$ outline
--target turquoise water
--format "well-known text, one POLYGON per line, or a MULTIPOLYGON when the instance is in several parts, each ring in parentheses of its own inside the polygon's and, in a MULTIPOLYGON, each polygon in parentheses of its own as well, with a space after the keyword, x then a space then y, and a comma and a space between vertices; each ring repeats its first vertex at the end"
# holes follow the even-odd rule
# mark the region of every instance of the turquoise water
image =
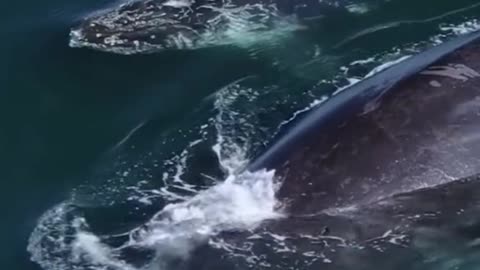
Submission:
POLYGON ((416 52, 463 32, 477 29, 475 17, 480 9, 474 1, 380 1, 362 1, 346 9, 341 5, 306 29, 266 46, 238 47, 215 47, 192 51, 169 51, 146 55, 123 56, 67 47, 69 29, 91 12, 112 5, 114 1, 52 1, 11 2, 1 4, 0 94, 1 123, 0 142, 2 171, 1 198, 3 216, 0 225, 2 243, 0 269, 41 269, 30 260, 31 253, 27 252, 28 240, 43 213, 66 199, 82 206, 92 228, 101 233, 122 232, 144 222, 167 203, 177 200, 151 191, 165 187, 164 174, 168 171, 167 181, 174 182, 180 174, 182 189, 174 186, 167 190, 181 196, 190 196, 225 179, 229 169, 237 169, 262 150, 281 125, 301 110, 355 79, 359 80, 376 66, 416 52), (217 144, 220 148, 220 156, 210 149, 217 144))

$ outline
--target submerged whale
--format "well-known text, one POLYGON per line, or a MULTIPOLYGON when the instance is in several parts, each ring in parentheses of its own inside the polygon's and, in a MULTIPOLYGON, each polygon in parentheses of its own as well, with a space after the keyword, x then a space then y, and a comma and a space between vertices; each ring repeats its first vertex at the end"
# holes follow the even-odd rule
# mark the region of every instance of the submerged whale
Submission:
MULTIPOLYGON (((247 167, 247 171, 256 172, 273 169, 280 185, 278 192, 262 192, 255 200, 276 195, 285 216, 264 221, 263 210, 254 204, 247 205, 249 218, 263 223, 253 229, 243 225, 236 212, 224 206, 225 198, 251 194, 243 189, 251 178, 247 177, 241 182, 215 186, 182 203, 172 204, 132 230, 124 231, 103 234, 101 229, 89 228, 88 212, 100 210, 69 202, 49 212, 32 235, 29 245, 32 258, 46 269, 264 269, 353 269, 357 270, 384 269, 463 269, 480 264, 478 251, 480 232, 480 138, 479 133, 480 105, 480 32, 462 36, 407 59, 335 95, 288 126, 272 144, 247 167), (177 250, 188 252, 179 260, 162 261, 177 250), (215 212, 227 211, 227 215, 218 217, 215 212)), ((115 25, 98 26, 93 19, 79 29, 80 35, 114 33, 115 25)), ((134 40, 128 36, 126 44, 100 48, 106 50, 130 50, 134 40)), ((146 25, 144 34, 157 28, 146 25)), ((260 181, 251 184, 257 187, 270 181, 260 181)), ((115 11, 106 17, 129 13, 115 11)), ((121 216, 119 226, 130 221, 121 216)), ((132 18, 137 18, 137 8, 133 8, 132 18)), ((170 1, 170 6, 185 2, 170 1)), ((113 220, 109 216, 100 214, 103 219, 113 220)), ((269 210, 273 201, 267 198, 269 210)), ((132 7, 136 2, 123 7, 132 7)))
POLYGON ((253 234, 274 234, 269 241, 243 234, 231 237, 232 242, 239 244, 250 238, 251 249, 258 251, 273 250, 261 262, 277 269, 294 266, 304 269, 418 269, 431 266, 435 269, 466 269, 478 263, 478 244, 480 215, 480 32, 462 36, 412 57, 337 94, 293 124, 261 155, 250 165, 249 170, 274 169, 282 184, 277 196, 283 202, 288 218, 267 223, 253 234), (277 244, 277 251, 272 249, 277 244))
POLYGON ((279 0, 135 0, 87 18, 77 26, 72 29, 70 35, 70 47, 86 47, 104 51, 123 54, 146 53, 164 49, 187 49, 218 45, 227 45, 233 42, 246 42, 250 39, 267 38, 265 32, 272 31, 271 35, 280 34, 304 27, 298 23, 298 18, 305 22, 319 17, 338 7, 337 1, 279 0), (252 33, 255 37, 249 38, 252 33))

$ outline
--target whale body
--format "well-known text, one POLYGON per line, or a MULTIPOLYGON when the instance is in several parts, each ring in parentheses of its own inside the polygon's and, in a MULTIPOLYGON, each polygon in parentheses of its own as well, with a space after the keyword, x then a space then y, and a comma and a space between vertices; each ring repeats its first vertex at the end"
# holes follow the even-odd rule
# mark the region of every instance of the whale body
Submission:
POLYGON ((294 265, 304 269, 424 269, 430 265, 433 269, 465 269, 479 263, 476 239, 480 236, 476 229, 480 223, 480 95, 480 32, 462 36, 412 57, 341 92, 311 111, 289 127, 250 165, 249 170, 274 169, 282 184, 277 195, 288 215, 285 219, 269 222, 252 234, 271 235, 270 240, 260 239, 244 234, 231 237, 230 241, 239 245, 246 239, 253 238, 250 242, 251 249, 261 252, 271 250, 262 262, 270 268, 283 269, 294 265))
POLYGON ((297 187, 309 186, 316 193, 304 197, 326 207, 340 207, 359 200, 374 200, 393 192, 407 191, 424 186, 430 186, 469 176, 480 172, 478 134, 480 91, 478 87, 480 80, 478 32, 451 41, 406 60, 345 90, 310 112, 301 120, 294 124, 250 165, 250 170, 255 171, 263 168, 276 169, 279 176, 286 179, 283 185, 288 194, 297 187))
POLYGON ((298 20, 306 21, 318 18, 334 9, 339 9, 337 1, 279 0, 135 0, 85 18, 80 24, 72 29, 70 35, 70 47, 86 47, 108 52, 123 54, 146 53, 167 49, 193 49, 217 45, 230 45, 235 42, 244 42, 244 40, 266 38, 268 31, 272 35, 285 33, 304 28, 298 20))

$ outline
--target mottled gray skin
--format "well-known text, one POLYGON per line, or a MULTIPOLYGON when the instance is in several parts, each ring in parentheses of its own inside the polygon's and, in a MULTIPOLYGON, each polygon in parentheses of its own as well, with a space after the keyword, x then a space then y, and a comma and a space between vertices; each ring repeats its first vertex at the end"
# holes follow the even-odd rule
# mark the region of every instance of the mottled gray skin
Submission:
MULTIPOLYGON (((295 129, 289 132, 308 132, 307 136, 297 136, 287 133, 267 153, 252 165, 250 169, 269 168, 276 169, 276 176, 283 181, 278 196, 288 217, 282 220, 269 222, 256 233, 268 236, 270 231, 286 238, 279 242, 275 237, 251 241, 255 251, 272 250, 264 261, 273 265, 274 269, 283 269, 294 266, 304 269, 424 269, 427 265, 435 269, 465 269, 471 264, 480 263, 477 240, 480 236, 480 118, 480 32, 459 39, 460 44, 468 43, 412 76, 398 73, 400 79, 382 80, 395 74, 388 70, 373 77, 370 81, 381 85, 365 83, 339 93, 339 98, 330 100, 334 106, 342 107, 327 118, 322 118, 318 111, 306 116, 298 125, 311 125, 311 128, 295 129), (277 250, 291 250, 282 254, 274 250, 275 245, 277 250), (450 258, 460 259, 453 266, 450 258)), ((428 60, 429 54, 422 54, 398 65, 416 68, 428 60)), ((248 237, 244 235, 231 239, 237 245, 248 237)), ((456 47, 455 42, 442 48, 448 50, 456 47)), ((432 59, 443 54, 438 52, 432 59)))
MULTIPOLYGON (((476 175, 437 186, 393 195, 368 203, 358 204, 351 208, 325 210, 305 215, 291 214, 288 218, 278 221, 267 222, 261 229, 256 230, 253 234, 262 235, 260 239, 249 239, 252 234, 244 233, 226 238, 229 244, 241 247, 247 245, 252 246, 253 253, 265 255, 257 269, 283 269, 295 266, 301 269, 317 269, 336 270, 340 269, 361 270, 382 269, 386 270, 421 269, 476 269, 466 267, 480 264, 480 245, 478 241, 480 234, 480 176, 476 175), (455 265, 459 268, 452 268, 452 260, 456 260, 455 265), (270 237, 272 233, 278 237, 270 237), (284 239, 278 241, 279 236, 284 239)), ((227 259, 238 265, 238 269, 245 269, 245 262, 236 255, 227 259)), ((206 269, 200 263, 197 269, 206 269)))
POLYGON ((362 110, 352 113, 326 129, 321 130, 307 142, 297 146, 277 169, 278 173, 285 181, 279 196, 289 197, 293 194, 304 194, 288 205, 292 212, 306 214, 317 211, 322 206, 326 208, 348 207, 353 204, 366 203, 398 193, 411 191, 419 188, 433 186, 480 173, 480 42, 477 41, 455 52, 416 75, 398 84, 379 98, 374 99, 365 105, 362 110))
POLYGON ((87 47, 104 51, 124 54, 145 53, 166 49, 191 49, 216 44, 200 44, 202 37, 207 33, 214 35, 228 27, 229 19, 223 15, 226 9, 233 13, 233 17, 242 17, 247 18, 248 23, 257 23, 257 31, 265 31, 272 27, 276 21, 284 19, 294 21, 298 18, 307 19, 313 19, 337 7, 336 1, 323 1, 295 0, 135 0, 88 18, 72 29, 70 43, 71 47, 87 47))

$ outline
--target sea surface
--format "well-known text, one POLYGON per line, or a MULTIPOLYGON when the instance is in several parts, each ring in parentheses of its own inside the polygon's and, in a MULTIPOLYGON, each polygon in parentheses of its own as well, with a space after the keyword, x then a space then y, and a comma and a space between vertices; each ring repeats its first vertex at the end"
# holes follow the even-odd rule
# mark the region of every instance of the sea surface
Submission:
MULTIPOLYGON (((1 176, 0 269, 28 270, 155 269, 152 265, 160 265, 160 269, 196 269, 191 265, 181 262, 193 253, 202 254, 202 249, 213 248, 221 254, 228 254, 244 267, 269 268, 261 254, 252 254, 227 245, 217 235, 224 231, 248 229, 265 219, 277 218, 275 192, 278 184, 267 171, 250 174, 239 174, 252 158, 261 153, 283 126, 314 106, 320 106, 332 95, 392 64, 458 35, 480 29, 480 3, 472 0, 390 0, 338 1, 330 11, 300 30, 274 35, 267 41, 259 36, 237 34, 238 44, 213 46, 201 49, 159 51, 151 54, 126 56, 69 47, 69 30, 88 15, 121 3, 113 0, 62 0, 28 1, 4 2, 0 3, 0 166, 1 176), (164 245, 153 253, 136 248, 159 244, 164 245)), ((205 257, 212 269, 227 269, 213 257, 205 257)))

